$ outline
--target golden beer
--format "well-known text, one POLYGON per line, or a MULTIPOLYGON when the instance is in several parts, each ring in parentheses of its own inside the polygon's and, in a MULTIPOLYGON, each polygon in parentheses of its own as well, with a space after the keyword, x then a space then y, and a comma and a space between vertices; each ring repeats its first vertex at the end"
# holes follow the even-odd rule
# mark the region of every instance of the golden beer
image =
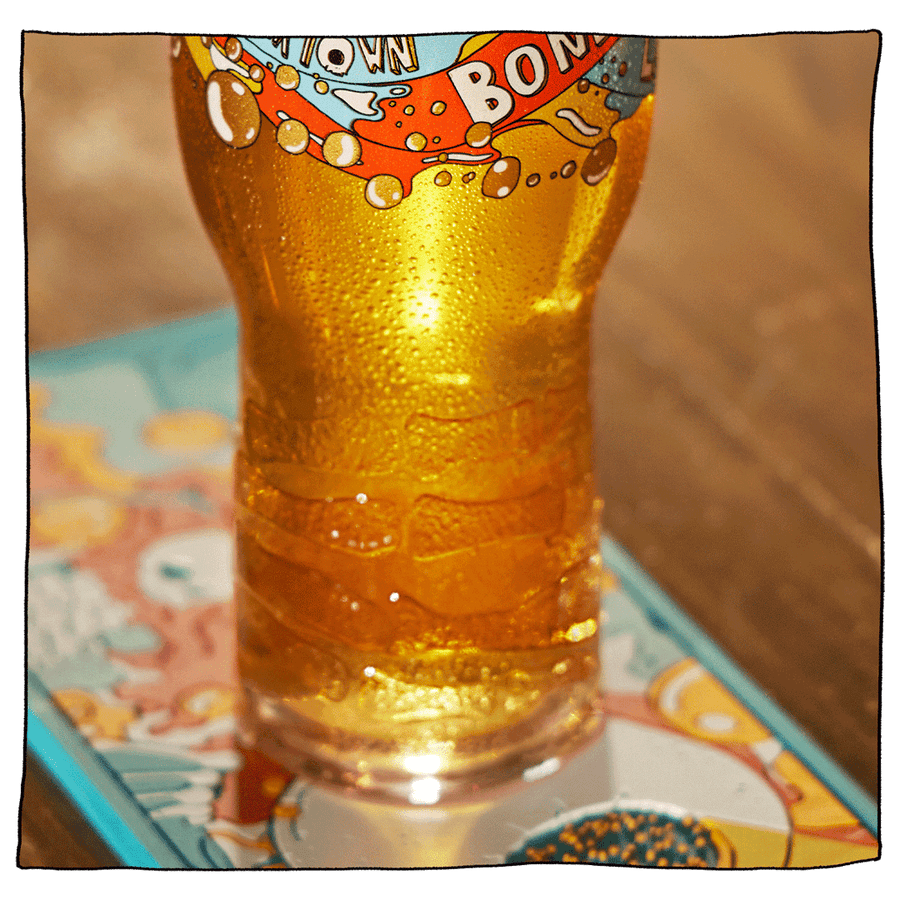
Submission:
POLYGON ((649 136, 656 45, 645 39, 527 33, 363 38, 182 37, 173 39, 174 88, 185 163, 196 202, 237 294, 240 325, 241 435, 236 461, 237 599, 244 738, 296 771, 360 792, 422 803, 463 796, 510 779, 577 746, 599 728, 599 502, 594 486, 589 395, 589 334, 594 290, 638 189, 649 136))

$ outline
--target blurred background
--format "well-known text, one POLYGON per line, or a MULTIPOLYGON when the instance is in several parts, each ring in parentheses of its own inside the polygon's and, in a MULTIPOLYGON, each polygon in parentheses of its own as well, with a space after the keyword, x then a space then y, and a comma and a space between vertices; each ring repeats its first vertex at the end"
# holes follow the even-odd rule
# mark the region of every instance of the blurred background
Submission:
MULTIPOLYGON (((876 346, 869 236, 869 146, 878 33, 665 40, 659 50, 657 115, 642 193, 600 286, 596 327, 596 423, 606 527, 709 634, 869 792, 877 791, 881 553, 876 346)), ((159 36, 29 36, 25 40, 26 185, 28 260, 28 342, 31 352, 64 346, 219 308, 230 302, 230 289, 196 215, 182 171, 170 102, 167 38, 159 36)))

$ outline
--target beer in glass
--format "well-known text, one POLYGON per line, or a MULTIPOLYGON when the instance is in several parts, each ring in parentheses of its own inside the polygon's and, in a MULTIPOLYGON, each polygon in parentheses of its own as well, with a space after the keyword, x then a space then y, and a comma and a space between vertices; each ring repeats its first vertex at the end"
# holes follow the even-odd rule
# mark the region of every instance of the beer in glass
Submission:
POLYGON ((240 328, 241 428, 235 475, 237 550, 236 592, 243 738, 304 776, 368 796, 420 804, 472 797, 492 787, 534 776, 546 760, 571 754, 599 729, 599 514, 593 471, 589 381, 589 324, 596 285, 638 190, 650 131, 656 48, 651 39, 594 34, 474 33, 360 37, 183 36, 172 39, 174 90, 184 161, 197 206, 236 291, 240 328))

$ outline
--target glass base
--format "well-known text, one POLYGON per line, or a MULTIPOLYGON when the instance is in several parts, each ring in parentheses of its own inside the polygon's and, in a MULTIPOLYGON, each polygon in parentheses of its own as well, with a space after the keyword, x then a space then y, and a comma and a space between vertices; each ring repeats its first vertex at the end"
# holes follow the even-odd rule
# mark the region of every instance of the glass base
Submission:
POLYGON ((240 722, 241 743, 272 758, 305 781, 348 798, 411 807, 427 807, 497 801, 498 797, 552 775, 602 733, 603 721, 601 697, 598 692, 579 703, 558 704, 506 729, 453 741, 422 738, 413 745, 394 741, 374 741, 333 728, 325 728, 299 715, 284 702, 246 688, 240 722))
POLYGON ((300 868, 409 868, 502 865, 527 846, 532 829, 587 802, 608 804, 611 791, 608 779, 607 743, 601 730, 569 760, 549 756, 542 771, 528 770, 488 796, 455 803, 424 806, 385 804, 323 788, 322 784, 299 777, 279 800, 280 813, 274 820, 272 838, 289 866, 300 868))

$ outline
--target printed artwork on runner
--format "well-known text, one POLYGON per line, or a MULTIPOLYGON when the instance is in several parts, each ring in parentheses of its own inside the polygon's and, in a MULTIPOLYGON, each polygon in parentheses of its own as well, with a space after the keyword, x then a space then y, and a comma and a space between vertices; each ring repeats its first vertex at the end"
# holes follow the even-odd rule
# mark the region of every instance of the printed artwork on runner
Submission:
MULTIPOLYGON (((285 769, 259 754, 243 752, 234 741, 234 639, 231 602, 231 425, 234 369, 233 322, 215 316, 189 333, 195 355, 179 354, 167 329, 148 332, 139 353, 128 343, 107 342, 101 353, 34 357, 31 368, 31 517, 28 599, 28 664, 70 724, 71 732, 56 735, 64 745, 80 734, 191 867, 285 867, 303 864, 309 822, 300 812, 316 800, 285 769)), ((603 661, 612 800, 559 811, 539 824, 520 824, 520 837, 484 855, 483 863, 556 861, 651 866, 766 867, 834 865, 878 856, 878 843, 872 833, 803 758, 801 747, 787 746, 713 674, 677 644, 660 619, 650 616, 610 567, 603 573, 603 661), (615 796, 627 784, 630 796, 615 796)), ((365 865, 367 846, 359 847, 359 864, 365 865)))

